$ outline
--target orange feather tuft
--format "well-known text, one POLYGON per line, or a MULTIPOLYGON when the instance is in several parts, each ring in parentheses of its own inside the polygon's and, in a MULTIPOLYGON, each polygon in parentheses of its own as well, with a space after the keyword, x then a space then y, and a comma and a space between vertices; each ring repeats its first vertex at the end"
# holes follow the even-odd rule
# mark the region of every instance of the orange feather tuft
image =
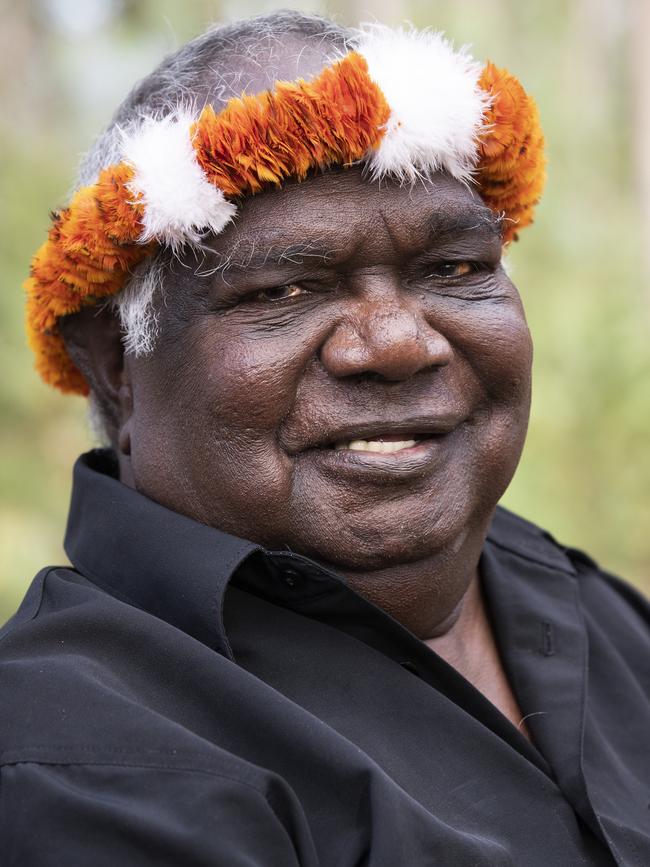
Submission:
POLYGON ((525 91, 519 81, 507 71, 488 63, 483 70, 478 85, 494 98, 486 116, 488 127, 480 143, 480 159, 476 176, 481 196, 495 213, 504 213, 506 220, 504 236, 504 244, 516 238, 518 231, 532 222, 534 209, 540 199, 545 183, 544 139, 535 102, 525 91))
POLYGON ((279 185, 289 177, 304 179, 310 169, 323 169, 332 164, 348 165, 358 160, 381 140, 390 110, 380 89, 369 77, 366 59, 353 51, 325 70, 312 81, 279 82, 274 89, 255 96, 244 96, 232 100, 217 115, 210 105, 205 108, 193 129, 193 141, 198 160, 210 181, 227 195, 236 196, 255 193, 270 185, 279 185))
POLYGON ((127 165, 120 164, 101 171, 97 184, 78 190, 67 208, 55 214, 47 239, 33 258, 30 276, 24 285, 27 294, 26 323, 28 342, 36 356, 36 367, 43 379, 64 391, 86 394, 88 390, 81 374, 69 357, 57 328, 58 319, 102 298, 119 293, 132 267, 151 253, 154 245, 139 245, 136 241, 141 232, 142 205, 133 202, 133 196, 127 186, 133 174, 127 165))

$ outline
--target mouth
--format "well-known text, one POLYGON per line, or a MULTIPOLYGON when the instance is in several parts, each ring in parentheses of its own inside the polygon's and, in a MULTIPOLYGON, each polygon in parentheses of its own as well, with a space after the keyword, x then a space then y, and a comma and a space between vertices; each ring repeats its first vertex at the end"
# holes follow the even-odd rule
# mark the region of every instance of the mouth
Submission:
POLYGON ((413 450, 432 437, 422 434, 414 433, 409 435, 401 434, 392 435, 388 434, 381 434, 366 438, 354 438, 334 443, 331 447, 337 452, 345 451, 389 455, 395 455, 401 452, 413 450))
POLYGON ((345 477, 372 480, 382 483, 392 481, 405 481, 423 476, 444 462, 455 437, 463 425, 464 417, 455 414, 450 416, 389 422, 377 422, 346 426, 327 432, 296 455, 297 459, 315 462, 327 475, 341 479, 345 477))
POLYGON ((360 421, 356 423, 333 425, 307 439, 298 450, 331 449, 337 452, 346 451, 382 454, 386 455, 395 454, 415 448, 427 441, 441 437, 454 431, 462 422, 465 416, 457 412, 447 414, 425 415, 401 419, 360 421))

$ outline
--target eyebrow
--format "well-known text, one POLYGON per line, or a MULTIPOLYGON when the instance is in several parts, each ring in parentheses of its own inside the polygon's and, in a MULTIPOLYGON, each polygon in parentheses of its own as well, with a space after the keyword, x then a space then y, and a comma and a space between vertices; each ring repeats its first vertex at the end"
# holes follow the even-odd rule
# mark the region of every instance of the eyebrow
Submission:
POLYGON ((261 269, 273 265, 303 265, 306 259, 319 260, 323 263, 330 262, 336 254, 337 250, 316 241, 309 241, 291 244, 271 243, 257 244, 253 241, 237 244, 227 252, 211 251, 217 262, 208 269, 202 269, 201 274, 207 276, 218 273, 224 276, 235 271, 240 271, 261 269))
POLYGON ((449 238, 461 236, 465 233, 476 232, 491 239, 502 238, 504 223, 504 215, 494 213, 483 205, 470 208, 465 207, 452 213, 438 210, 432 215, 429 221, 429 228, 428 243, 438 243, 449 238))
MULTIPOLYGON (((337 255, 341 251, 316 240, 290 244, 238 241, 228 252, 210 251, 216 262, 209 267, 199 269, 199 275, 208 277, 219 273, 224 279, 231 273, 239 271, 260 270, 271 265, 279 266, 304 265, 306 259, 312 260, 313 264, 320 265, 335 263, 337 255)), ((502 237, 504 214, 495 214, 484 206, 466 207, 451 213, 437 209, 428 220, 429 227, 426 246, 442 243, 448 239, 457 238, 467 232, 476 232, 490 240, 502 237)))

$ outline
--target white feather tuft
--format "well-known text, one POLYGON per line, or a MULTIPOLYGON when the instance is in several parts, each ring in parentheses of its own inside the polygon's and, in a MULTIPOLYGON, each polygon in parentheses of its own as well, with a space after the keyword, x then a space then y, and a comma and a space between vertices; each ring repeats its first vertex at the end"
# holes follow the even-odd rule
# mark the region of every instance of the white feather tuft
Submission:
POLYGON ((221 232, 236 213, 236 207, 225 198, 221 190, 209 182, 196 158, 190 135, 190 127, 194 119, 190 111, 182 109, 163 118, 144 118, 140 125, 122 133, 122 159, 134 169, 134 176, 128 187, 135 195, 140 196, 144 204, 143 231, 139 239, 142 244, 154 239, 177 250, 187 242, 198 244, 206 231, 221 232))
POLYGON ((485 123, 484 116, 491 98, 477 85, 482 67, 463 49, 458 51, 438 32, 399 29, 395 30, 379 25, 364 25, 357 37, 356 50, 366 58, 371 78, 379 85, 391 109, 386 132, 377 150, 367 154, 366 161, 373 176, 380 178, 388 174, 410 181, 442 169, 461 180, 468 181, 477 162, 478 135, 485 123))

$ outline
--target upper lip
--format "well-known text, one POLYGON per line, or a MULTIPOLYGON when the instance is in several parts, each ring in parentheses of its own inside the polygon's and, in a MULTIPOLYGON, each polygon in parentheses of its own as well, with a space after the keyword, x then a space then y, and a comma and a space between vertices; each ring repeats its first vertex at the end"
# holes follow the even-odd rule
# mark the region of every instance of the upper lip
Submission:
POLYGON ((290 450, 295 453, 313 448, 331 447, 338 443, 361 439, 366 440, 379 438, 383 435, 392 436, 401 434, 410 435, 429 436, 445 434, 455 429, 464 419, 456 413, 419 415, 397 420, 379 419, 363 420, 323 427, 311 437, 305 437, 298 448, 290 450))

